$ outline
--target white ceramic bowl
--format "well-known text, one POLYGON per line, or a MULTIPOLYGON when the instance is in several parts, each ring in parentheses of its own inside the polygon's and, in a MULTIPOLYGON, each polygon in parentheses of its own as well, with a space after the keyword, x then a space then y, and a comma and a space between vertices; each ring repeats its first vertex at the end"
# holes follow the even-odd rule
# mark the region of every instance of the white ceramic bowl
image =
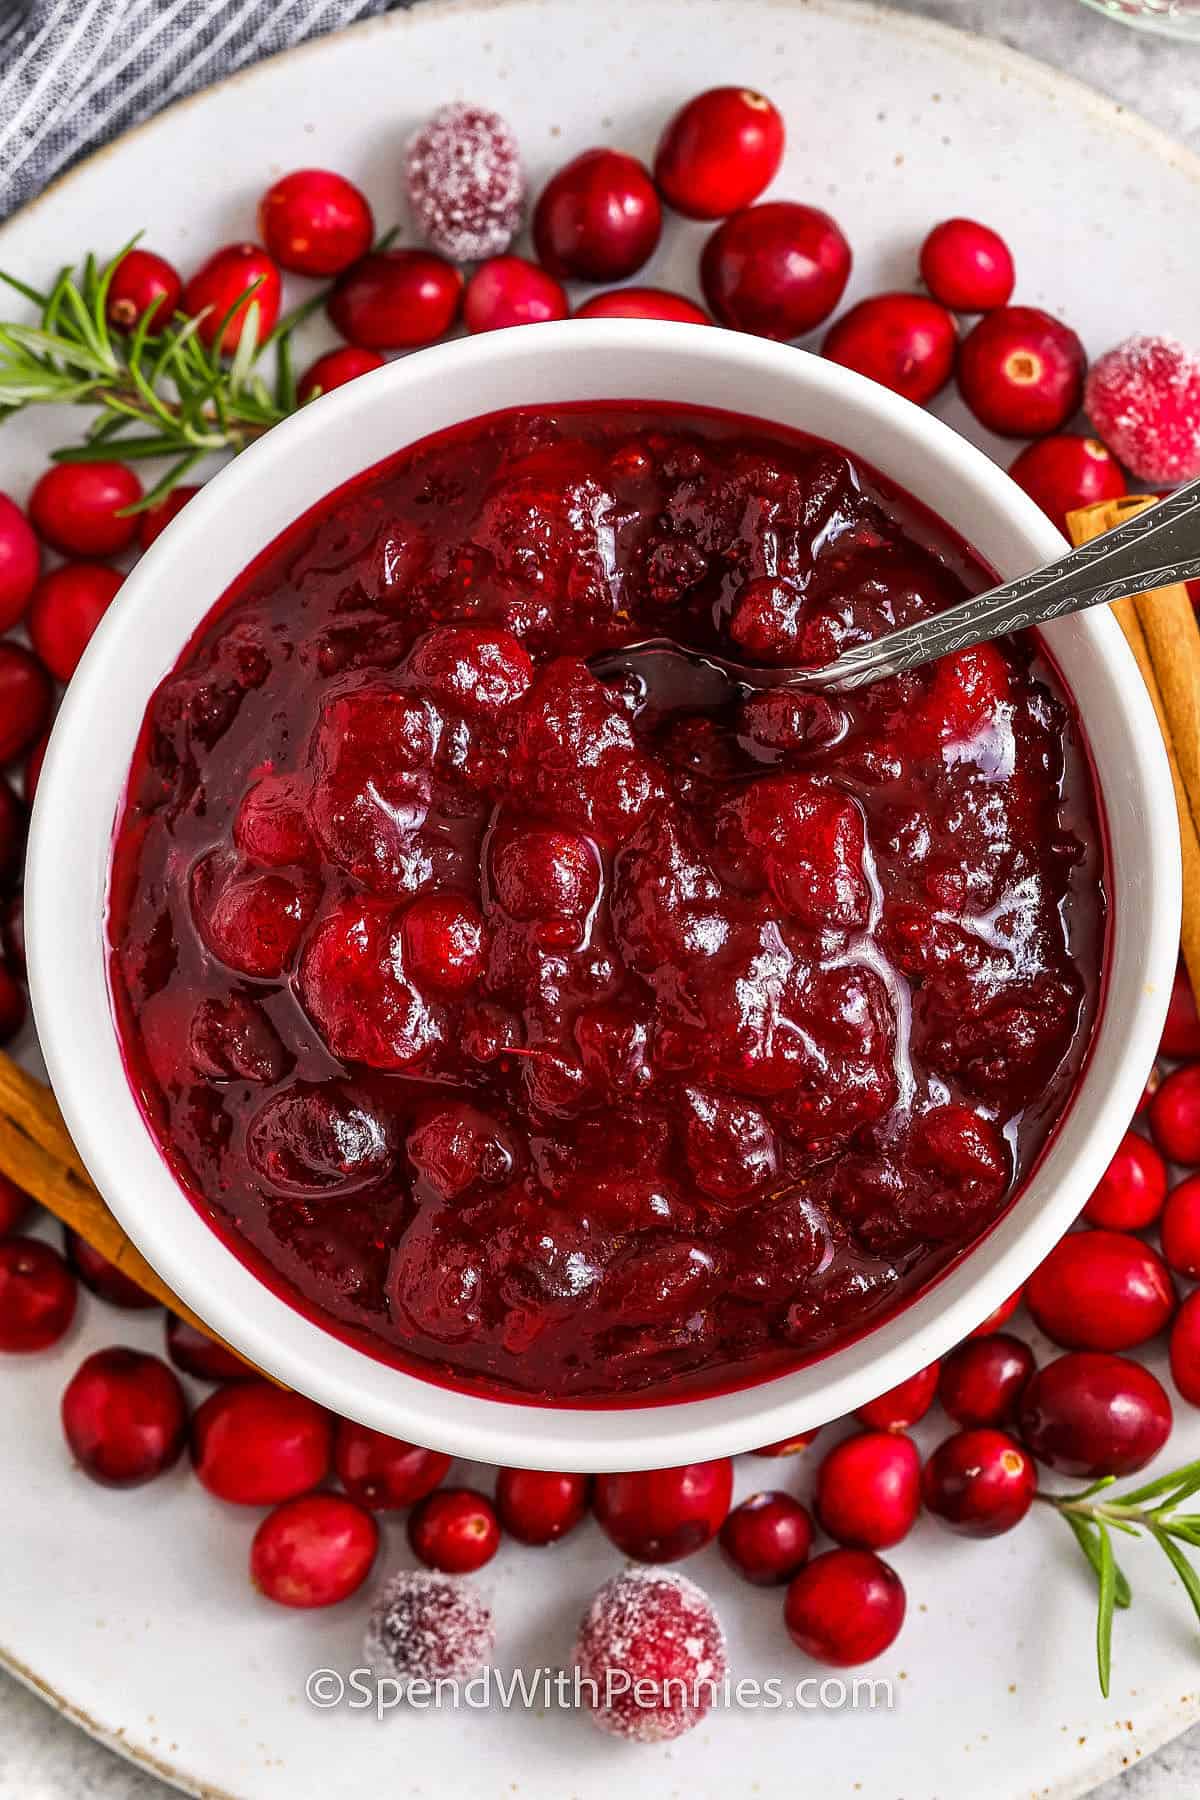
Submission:
POLYGON ((671 1465, 758 1446, 844 1414, 912 1374, 964 1336, 1022 1282, 1076 1216, 1113 1153, 1149 1074, 1177 955, 1180 899, 1178 836, 1169 772, 1152 708, 1117 624, 1103 611, 1057 621, 1045 634, 1088 729, 1110 835, 1111 942, 1107 989, 1093 1052, 1068 1114, 1017 1202, 981 1245, 893 1319, 808 1367, 736 1392, 679 1403, 598 1409, 515 1404, 461 1394, 402 1373, 330 1335, 264 1287, 206 1225, 173 1179, 146 1127, 126 1079, 109 1002, 104 925, 111 838, 140 724, 150 695, 214 602, 262 548, 334 487, 425 434, 504 407, 611 399, 686 401, 781 422, 836 442, 893 477, 952 526, 1007 578, 1059 553, 1063 541, 1037 508, 989 459, 933 417, 847 370, 794 349, 715 329, 626 321, 584 321, 520 328, 435 347, 334 392, 280 426, 223 470, 182 512, 129 577, 72 680, 44 765, 33 820, 26 890, 31 982, 41 1044, 66 1121, 96 1184, 136 1244, 191 1307, 253 1361, 339 1412, 403 1438, 496 1464, 595 1471, 671 1465))

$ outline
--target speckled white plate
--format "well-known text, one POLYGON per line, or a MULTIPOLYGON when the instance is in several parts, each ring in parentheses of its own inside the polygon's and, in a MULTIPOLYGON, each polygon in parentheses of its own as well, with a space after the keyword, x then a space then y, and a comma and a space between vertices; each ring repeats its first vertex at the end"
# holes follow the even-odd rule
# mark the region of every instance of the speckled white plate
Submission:
MULTIPOLYGON (((910 1592, 910 1617, 897 1647, 869 1672, 894 1682, 892 1711, 725 1711, 676 1746, 631 1751, 557 1711, 370 1716, 312 1708, 303 1696, 310 1670, 356 1666, 365 1602, 313 1616, 287 1614, 253 1595, 244 1570, 256 1516, 211 1502, 182 1469, 133 1495, 101 1491, 71 1468, 56 1426, 58 1392, 83 1353, 109 1342, 159 1343, 160 1318, 116 1313, 86 1296, 78 1327, 56 1352, 0 1369, 0 1453, 6 1508, 0 1543, 0 1658, 91 1732, 190 1791, 256 1800, 457 1794, 463 1800, 609 1800, 615 1783, 633 1780, 654 1796, 820 1793, 832 1800, 1006 1800, 1079 1794, 1200 1716, 1200 1653, 1180 1591, 1155 1553, 1129 1546, 1136 1609, 1118 1620, 1113 1699, 1098 1699, 1092 1650, 1093 1594, 1064 1526, 1039 1511, 1017 1533, 989 1544, 954 1541, 925 1523, 893 1555, 910 1592)), ((0 264, 36 282, 87 247, 110 252, 135 230, 186 267, 215 242, 252 234, 256 194, 287 167, 326 163, 364 182, 383 224, 399 214, 398 157, 406 132, 435 105, 455 96, 492 102, 517 126, 536 181, 572 152, 605 139, 648 153, 665 114, 696 89, 735 78, 767 89, 787 114, 791 148, 776 191, 834 209, 856 247, 855 293, 912 283, 915 247, 932 220, 965 210, 1004 229, 1018 252, 1021 299, 1065 313, 1098 351, 1136 327, 1195 334, 1200 161, 1115 105, 1002 48, 911 18, 826 0, 433 0, 279 59, 170 112, 78 169, 0 232, 0 264)), ((579 1610, 616 1558, 590 1524, 554 1552, 506 1548, 479 1580, 496 1598, 502 1665, 534 1670, 563 1660, 579 1610)), ((782 1633, 779 1597, 739 1586, 710 1550, 687 1565, 723 1608, 738 1676, 795 1678, 814 1673, 782 1633)), ((69 424, 48 415, 0 429, 0 487, 24 492, 69 424)), ((650 279, 690 287, 703 228, 673 223, 650 279)), ((804 1463, 744 1460, 738 1486, 805 1485, 804 1463)), ((1200 1418, 1186 1418, 1169 1448, 1177 1459, 1200 1455, 1200 1418)), ((401 1528, 391 1524, 381 1570, 407 1560, 401 1528)))

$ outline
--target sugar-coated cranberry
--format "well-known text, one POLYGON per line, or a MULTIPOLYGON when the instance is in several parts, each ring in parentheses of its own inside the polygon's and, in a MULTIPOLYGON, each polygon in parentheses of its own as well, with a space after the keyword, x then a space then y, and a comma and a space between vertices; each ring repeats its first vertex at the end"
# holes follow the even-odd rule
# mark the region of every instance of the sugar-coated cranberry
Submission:
POLYGON ((179 1369, 196 1378, 211 1382, 225 1382, 257 1379, 256 1371, 226 1345, 212 1338, 175 1314, 167 1312, 165 1316, 165 1346, 169 1360, 179 1369))
POLYGON ((463 319, 469 333, 476 334, 506 327, 564 319, 570 310, 568 298, 562 285, 554 276, 527 259, 516 255, 503 255, 486 260, 468 279, 463 300, 463 319))
POLYGON ((1180 1308, 1173 1325, 1169 1343, 1169 1356, 1172 1379, 1180 1395, 1192 1405, 1200 1406, 1200 1289, 1188 1295, 1180 1308))
POLYGON ((392 1437, 348 1419, 337 1420, 333 1453, 335 1474, 354 1502, 376 1510, 392 1510, 410 1507, 438 1488, 450 1467, 451 1457, 392 1437))
POLYGON ((487 1665, 495 1649, 496 1633, 491 1609, 471 1585, 426 1570, 402 1571, 392 1577, 379 1591, 371 1610, 364 1641, 364 1658, 377 1676, 393 1679, 404 1687, 413 1680, 466 1679, 487 1665))
POLYGON ((989 1427, 962 1431, 945 1440, 929 1457, 922 1475, 922 1495, 926 1508, 961 1536, 988 1537, 1001 1534, 1017 1525, 1029 1510, 1036 1492, 1037 1480, 1033 1461, 1024 1448, 1006 1433, 989 1427))
POLYGON ((752 1495, 730 1511, 719 1533, 720 1546, 727 1560, 747 1581, 760 1586, 780 1585, 790 1580, 809 1558, 814 1526, 808 1509, 786 1492, 764 1491, 752 1495))
POLYGON ((101 619, 122 585, 123 574, 103 563, 69 562, 44 574, 34 592, 29 615, 29 628, 32 644, 43 664, 59 681, 69 681, 101 619))
POLYGON ((858 1409, 855 1416, 864 1424, 878 1431, 905 1431, 924 1417, 933 1403, 938 1387, 940 1363, 934 1362, 858 1409))
POLYGON ((1139 1231, 1153 1224, 1162 1211, 1167 1191, 1167 1169, 1162 1157, 1153 1144, 1135 1132, 1126 1133, 1114 1157, 1083 1210, 1083 1217, 1091 1224, 1119 1231, 1139 1231))
POLYGON ((1026 1283, 1025 1298, 1036 1323, 1053 1341, 1067 1348, 1120 1351, 1147 1341, 1165 1327, 1175 1308, 1175 1290, 1169 1271, 1156 1251, 1136 1238, 1120 1232, 1099 1229, 1069 1233, 1054 1248, 1026 1283))
POLYGON ((601 1475, 596 1480, 592 1507, 603 1530, 624 1554, 642 1562, 674 1562, 699 1550, 717 1534, 729 1510, 732 1496, 732 1465, 728 1457, 665 1469, 601 1475))
POLYGON ((1172 1058, 1200 1058, 1200 1014, 1186 969, 1180 962, 1176 970, 1165 1024, 1160 1044, 1160 1055, 1172 1058))
POLYGON ((575 309, 574 318, 631 318, 711 325, 713 321, 703 308, 685 296, 661 288, 632 286, 613 290, 589 297, 575 309))
POLYGON ((219 1499, 245 1505, 274 1505, 315 1488, 326 1476, 331 1464, 333 1424, 329 1414, 304 1396, 260 1379, 224 1386, 203 1401, 192 1420, 191 1451, 193 1466, 202 1484, 219 1499))
POLYGON ((989 429, 1007 436, 1041 436, 1059 430, 1078 409, 1083 393, 1086 353, 1076 332, 1040 308, 1004 306, 984 315, 964 340, 958 356, 957 379, 962 397, 976 418, 989 429))
POLYGON ((126 1347, 113 1347, 87 1357, 65 1388, 61 1404, 62 1425, 69 1449, 85 1473, 104 1486, 129 1487, 144 1484, 174 1465, 186 1444, 188 1423, 187 1402, 177 1376, 161 1359, 126 1347))
POLYGON ((1173 1070, 1164 1080, 1152 1100, 1149 1111, 1149 1122, 1156 1144, 1169 1160, 1191 1166, 1200 1165, 1200 1062, 1173 1070))
POLYGON ((143 509, 138 515, 138 545, 143 552, 149 548, 184 507, 200 490, 197 485, 181 484, 173 489, 160 501, 153 506, 143 509))
POLYGON ((869 1550, 841 1548, 823 1553, 810 1561, 791 1582, 785 1600, 784 1614, 787 1631, 799 1648, 817 1661, 837 1667, 851 1667, 874 1659, 888 1649, 898 1635, 905 1617, 906 1595, 900 1579, 891 1566, 869 1550))
POLYGON ((1089 1479, 1132 1474, 1150 1462, 1166 1441, 1172 1426, 1172 1408, 1165 1389, 1150 1371, 1129 1358, 1096 1352, 1069 1352, 1046 1365, 1034 1375, 1022 1395, 1018 1419, 1019 1434, 1037 1459, 1067 1476, 1089 1479))
POLYGON ((1002 1329, 1016 1313, 1024 1297, 1023 1285, 996 1308, 969 1334, 969 1338, 977 1338, 987 1336, 1002 1329))
POLYGON ((457 321, 463 290, 463 276, 453 265, 434 253, 408 249, 373 252, 339 276, 326 307, 330 320, 339 333, 353 346, 380 351, 416 348, 439 340, 457 321))
POLYGON ((943 388, 952 374, 958 339, 955 317, 939 302, 917 294, 888 293, 860 301, 831 326, 822 344, 822 355, 889 388, 917 404, 925 404, 943 388))
POLYGON ((813 1443, 820 1433, 820 1427, 779 1440, 769 1445, 756 1449, 753 1454, 764 1457, 779 1457, 795 1455, 806 1449, 813 1443))
MULTIPOLYGON (((5 885, 19 873, 23 860, 27 829, 26 812, 7 780, 0 774, 0 885, 5 885)), ((5 955, 9 955, 9 946, 4 944, 5 955)))
POLYGON ((836 222, 828 214, 803 204, 781 201, 748 207, 718 225, 704 247, 700 267, 702 287, 711 310, 722 324, 777 340, 793 339, 821 324, 837 306, 848 281, 852 259, 850 247, 836 222))
POLYGON ((632 156, 605 147, 585 151, 557 172, 542 191, 534 211, 532 229, 538 258, 553 276, 601 282, 620 281, 635 273, 653 253, 661 234, 662 218, 658 195, 646 167, 632 156))
POLYGON ((164 331, 182 302, 183 286, 181 277, 170 262, 153 252, 134 246, 119 261, 110 280, 105 301, 106 318, 112 327, 122 332, 132 332, 144 317, 150 316, 154 332, 164 331))
POLYGON ((77 1296, 76 1279, 62 1257, 49 1245, 37 1239, 16 1236, 0 1239, 0 1353, 29 1353, 49 1348, 64 1335, 74 1318, 77 1296))
POLYGON ((24 991, 11 969, 5 963, 0 963, 0 1044, 9 1042, 18 1035, 25 1023, 28 1013, 28 1005, 24 991))
POLYGON ((497 1476, 495 1503, 501 1524, 510 1535, 523 1544, 539 1546, 557 1541, 575 1528, 587 1512, 591 1484, 587 1476, 568 1472, 545 1472, 502 1467, 497 1476))
POLYGON ((0 1174, 0 1238, 5 1238, 19 1230, 27 1218, 33 1203, 32 1197, 7 1176, 0 1174))
POLYGON ((143 497, 143 486, 133 469, 117 461, 55 463, 41 475, 30 494, 29 508, 31 520, 40 536, 55 549, 70 557, 100 558, 116 554, 131 545, 137 532, 138 518, 128 511, 143 497))
POLYGON ((14 627, 24 615, 40 572, 41 552, 34 532, 24 513, 7 495, 0 493, 0 632, 6 632, 14 627))
POLYGON ((991 228, 971 219, 958 217, 939 222, 926 237, 920 251, 920 273, 932 295, 945 306, 959 312, 985 312, 1008 304, 1015 282, 1013 257, 1003 238, 991 228))
POLYGON ((1200 476, 1200 353, 1171 337, 1134 335, 1098 359, 1088 377, 1083 403, 1093 424, 1117 456, 1140 480, 1167 487, 1200 476))
POLYGON ((191 277, 184 288, 183 309, 191 317, 202 316, 196 333, 206 348, 218 348, 222 354, 231 355, 238 346, 244 333, 254 324, 258 343, 262 343, 274 328, 279 316, 282 288, 279 267, 263 248, 249 242, 220 247, 191 277))
POLYGON ((408 1518, 408 1539, 414 1554, 428 1567, 450 1574, 468 1573, 482 1567, 495 1555, 500 1543, 501 1529, 494 1507, 486 1495, 467 1488, 438 1488, 418 1503, 408 1518))
POLYGON ((89 1290, 107 1302, 124 1310, 148 1310, 159 1303, 128 1275, 69 1227, 64 1227, 64 1246, 67 1259, 77 1276, 89 1290))
POLYGON ((679 1572, 639 1569, 615 1575, 599 1589, 582 1618, 572 1656, 590 1718, 598 1729, 623 1739, 646 1743, 672 1740, 699 1724, 724 1680, 727 1666, 724 1634, 714 1608, 703 1590, 679 1572))
POLYGON ((521 225, 526 201, 526 182, 517 141, 508 124, 495 112, 477 105, 455 102, 441 107, 411 139, 407 148, 405 172, 408 197, 420 234, 438 252, 455 262, 477 261, 504 252, 521 225))
POLYGON ((379 1547, 379 1528, 371 1513, 339 1495, 319 1493, 297 1497, 280 1505, 263 1520, 253 1537, 250 1554, 250 1575, 254 1586, 267 1598, 287 1607, 310 1609, 339 1603, 358 1590, 367 1578, 379 1547))
POLYGON ((706 90, 685 104, 667 124, 657 145, 653 173, 664 200, 676 211, 693 220, 719 219, 754 202, 776 175, 785 147, 784 119, 768 98, 752 89, 728 86, 706 90))
POLYGON ((476 904, 464 896, 452 894, 432 894, 419 897, 404 912, 400 926, 405 968, 420 988, 444 997, 459 997, 474 985, 483 971, 485 960, 484 923, 476 904))
POLYGON ((881 1549, 897 1544, 913 1526, 920 1506, 920 1456, 913 1441, 901 1432, 866 1430, 845 1439, 831 1449, 818 1468, 815 1495, 816 1512, 821 1525, 837 1542, 853 1548, 881 1549))
POLYGON ((1036 502, 1064 535, 1068 532, 1067 515, 1074 510, 1124 495, 1128 489, 1124 474, 1115 457, 1099 439, 1075 434, 1057 434, 1037 440, 1021 451, 1009 467, 1009 475, 1036 502))
POLYGON ((1160 1240, 1163 1256, 1173 1270, 1194 1280, 1200 1280, 1200 1173, 1186 1178, 1169 1192, 1161 1217, 1160 1240))
POLYGON ((385 358, 375 351, 349 344, 318 357, 299 380, 296 395, 301 404, 307 403, 318 395, 332 391, 385 365, 385 358))
POLYGON ((281 177, 267 190, 259 204, 259 230, 268 251, 283 269, 311 276, 337 275, 369 251, 375 229, 369 201, 355 185, 334 172, 318 169, 300 169, 281 177))
POLYGON ((1004 1424, 1014 1415, 1024 1390, 1036 1367, 1034 1354, 1024 1342, 1008 1334, 998 1333, 966 1340, 943 1360, 938 1393, 943 1409, 956 1424, 970 1428, 1004 1424))

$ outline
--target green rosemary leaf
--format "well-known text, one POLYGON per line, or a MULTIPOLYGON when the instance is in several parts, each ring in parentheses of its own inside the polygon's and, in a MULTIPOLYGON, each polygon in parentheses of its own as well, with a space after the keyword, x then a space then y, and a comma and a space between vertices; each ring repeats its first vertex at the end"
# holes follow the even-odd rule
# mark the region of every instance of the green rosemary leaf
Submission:
POLYGON ((275 396, 277 405, 282 412, 287 413, 295 410, 298 404, 292 352, 292 339, 290 331, 277 339, 275 396))
POLYGON ((182 457, 168 469, 161 479, 145 493, 137 503, 127 510, 135 513, 145 511, 156 505, 181 483, 196 465, 203 460, 207 452, 203 450, 196 450, 182 457))
POLYGON ((1100 1478, 1084 1489, 1061 1496, 1055 1495, 1053 1499, 1063 1501, 1069 1504, 1085 1501, 1105 1489, 1115 1484, 1116 1476, 1108 1475, 1100 1478))
POLYGON ((1099 1557, 1098 1580, 1099 1592, 1097 1626, 1097 1656, 1100 1687, 1103 1697, 1108 1698, 1110 1690, 1113 1621, 1116 1598, 1116 1566, 1110 1536, 1104 1524, 1098 1524, 1098 1551, 1099 1557))
POLYGON ((0 345, 7 345, 88 371, 100 377, 107 377, 113 372, 103 355, 97 355, 85 345, 41 328, 14 324, 0 325, 0 345))
MULTIPOLYGON (((167 433, 139 436, 122 436, 119 441, 121 460, 143 460, 148 458, 177 455, 180 448, 178 437, 167 433)), ((66 463, 87 463, 110 460, 114 454, 110 440, 93 440, 89 442, 63 447, 51 453, 51 461, 66 463)))
POLYGON ((1200 1458, 1136 1489, 1121 1494, 1121 1505, 1135 1505, 1182 1488, 1200 1475, 1200 1458))
POLYGON ((40 309, 44 309, 48 303, 48 296, 42 292, 5 271, 0 269, 0 281, 13 289, 40 309))
POLYGON ((1200 1575, 1179 1547, 1163 1529, 1151 1525, 1151 1532, 1178 1575, 1198 1618, 1200 1618, 1200 1575))
MULTIPOLYGON (((1080 1547, 1099 1580, 1101 1573, 1101 1556, 1096 1527, 1089 1522, 1068 1514, 1064 1515, 1080 1547)), ((1132 1593, 1129 1582, 1114 1558, 1114 1603, 1117 1608, 1126 1609, 1132 1604, 1132 1593)))

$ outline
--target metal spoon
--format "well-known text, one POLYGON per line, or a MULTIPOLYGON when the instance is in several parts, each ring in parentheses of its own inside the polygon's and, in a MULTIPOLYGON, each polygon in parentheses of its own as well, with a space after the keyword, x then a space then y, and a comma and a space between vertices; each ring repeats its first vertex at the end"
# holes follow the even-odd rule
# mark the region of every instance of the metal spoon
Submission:
POLYGON ((716 706, 735 697, 736 690, 790 687, 820 692, 845 692, 983 642, 1101 604, 1200 576, 1200 480, 1195 480, 1115 529, 1030 573, 961 602, 942 612, 850 649, 818 669, 746 665, 707 651, 691 650, 663 636, 593 655, 588 666, 601 680, 629 679, 660 691, 676 671, 693 707, 701 704, 696 677, 703 678, 703 704, 716 706))

